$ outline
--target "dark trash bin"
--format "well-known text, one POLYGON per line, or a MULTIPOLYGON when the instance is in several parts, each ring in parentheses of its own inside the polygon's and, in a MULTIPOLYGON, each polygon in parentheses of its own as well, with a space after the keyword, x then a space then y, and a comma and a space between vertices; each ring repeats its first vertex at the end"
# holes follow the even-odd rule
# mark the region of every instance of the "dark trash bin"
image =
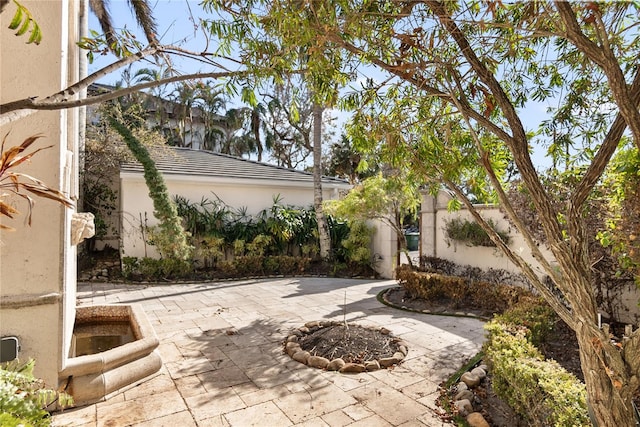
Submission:
POLYGON ((418 250, 419 246, 419 241, 420 233, 416 232, 407 232, 409 233, 405 233, 405 236, 407 244, 407 249, 410 251, 414 251, 418 250))

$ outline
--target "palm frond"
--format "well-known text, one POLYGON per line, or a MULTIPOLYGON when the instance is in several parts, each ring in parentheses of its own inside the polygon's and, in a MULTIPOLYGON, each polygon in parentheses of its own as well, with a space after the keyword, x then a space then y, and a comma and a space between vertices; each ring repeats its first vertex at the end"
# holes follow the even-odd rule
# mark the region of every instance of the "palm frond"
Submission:
POLYGON ((138 23, 145 33, 147 39, 150 44, 157 44, 157 26, 152 13, 152 10, 147 0, 127 0, 135 16, 138 23))
POLYGON ((90 7, 93 12, 98 20, 104 33, 109 46, 111 46, 115 43, 114 30, 112 23, 110 14, 108 8, 108 0, 90 0, 90 7))

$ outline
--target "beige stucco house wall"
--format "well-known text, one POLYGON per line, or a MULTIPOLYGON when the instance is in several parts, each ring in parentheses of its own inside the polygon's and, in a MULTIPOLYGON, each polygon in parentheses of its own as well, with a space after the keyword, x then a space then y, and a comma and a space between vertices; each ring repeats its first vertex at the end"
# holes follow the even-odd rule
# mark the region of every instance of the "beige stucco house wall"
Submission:
MULTIPOLYGON (((20 199, 10 199, 21 212, 20 216, 12 220, 1 217, 2 222, 17 229, 13 232, 0 232, 0 335, 19 337, 21 359, 36 358, 36 374, 52 388, 58 387, 58 374, 64 367, 70 344, 75 312, 75 291, 76 251, 70 240, 71 219, 74 211, 47 199, 36 198, 31 227, 24 224, 29 207, 20 199)), ((42 29, 43 37, 41 45, 27 44, 28 34, 17 38, 7 27, 15 12, 15 5, 11 2, 0 16, 0 103, 32 96, 44 96, 53 94, 79 79, 79 50, 75 44, 80 30, 81 0, 31 1, 20 2, 28 8, 42 29)), ((0 137, 6 137, 6 146, 19 145, 26 137, 38 134, 43 136, 34 147, 53 146, 37 155, 19 170, 40 179, 51 187, 61 189, 72 197, 77 195, 79 119, 77 110, 62 110, 36 113, 0 128, 0 137)))

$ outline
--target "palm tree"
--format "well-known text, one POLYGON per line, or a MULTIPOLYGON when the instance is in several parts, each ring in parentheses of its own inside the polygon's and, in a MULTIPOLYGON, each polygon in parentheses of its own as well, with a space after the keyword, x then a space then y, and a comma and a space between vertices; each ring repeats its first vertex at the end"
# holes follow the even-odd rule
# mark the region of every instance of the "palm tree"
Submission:
MULTIPOLYGON (((140 26, 144 32, 148 42, 152 45, 157 44, 157 26, 148 0, 127 0, 130 8, 140 26)), ((110 47, 115 43, 115 33, 109 11, 109 4, 110 0, 90 0, 90 8, 96 16, 105 34, 106 39, 110 47)))
MULTIPOLYGON (((151 96, 146 97, 146 111, 155 111, 155 116, 156 122, 155 129, 164 134, 165 130, 166 113, 165 108, 166 101, 163 99, 166 91, 166 86, 159 85, 149 91, 151 96)), ((158 68, 143 68, 138 70, 134 75, 135 83, 153 82, 157 82, 170 76, 170 68, 164 67, 158 68)))

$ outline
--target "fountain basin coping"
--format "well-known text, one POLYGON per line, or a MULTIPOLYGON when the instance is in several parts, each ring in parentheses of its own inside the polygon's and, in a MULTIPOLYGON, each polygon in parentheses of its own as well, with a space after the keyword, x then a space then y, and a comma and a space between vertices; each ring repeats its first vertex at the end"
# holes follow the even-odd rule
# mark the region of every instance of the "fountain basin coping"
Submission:
POLYGON ((156 349, 160 343, 141 306, 133 304, 131 305, 110 305, 77 307, 76 316, 76 323, 91 322, 129 321, 135 340, 131 342, 100 353, 75 357, 68 357, 64 368, 59 374, 59 378, 62 385, 66 382, 70 393, 73 397, 76 406, 103 400, 108 394, 142 379, 158 371, 163 363, 156 349))

